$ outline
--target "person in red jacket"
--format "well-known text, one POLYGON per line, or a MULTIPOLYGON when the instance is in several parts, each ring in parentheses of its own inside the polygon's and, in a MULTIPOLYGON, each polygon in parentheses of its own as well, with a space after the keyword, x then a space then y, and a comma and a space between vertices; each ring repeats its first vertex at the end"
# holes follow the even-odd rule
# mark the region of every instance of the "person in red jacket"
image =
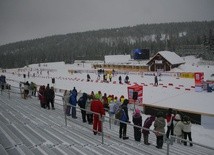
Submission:
POLYGON ((93 113, 93 131, 95 136, 98 132, 101 133, 102 131, 101 120, 103 115, 105 115, 105 112, 104 107, 102 103, 99 98, 100 98, 99 94, 95 94, 95 98, 91 103, 91 110, 93 113), (99 113, 97 114, 94 113, 99 113), (101 115, 101 119, 100 117, 101 115))

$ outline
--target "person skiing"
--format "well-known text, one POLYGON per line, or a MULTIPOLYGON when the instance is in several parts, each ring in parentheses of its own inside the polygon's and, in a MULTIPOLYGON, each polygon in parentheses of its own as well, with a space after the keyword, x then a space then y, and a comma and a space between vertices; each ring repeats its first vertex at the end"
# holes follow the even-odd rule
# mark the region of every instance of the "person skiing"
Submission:
POLYGON ((154 80, 154 86, 158 86, 158 79, 157 75, 155 75, 154 80))
POLYGON ((119 83, 122 84, 122 78, 123 77, 119 76, 119 83))
POLYGON ((91 79, 89 74, 87 74, 87 82, 91 81, 89 80, 91 79))

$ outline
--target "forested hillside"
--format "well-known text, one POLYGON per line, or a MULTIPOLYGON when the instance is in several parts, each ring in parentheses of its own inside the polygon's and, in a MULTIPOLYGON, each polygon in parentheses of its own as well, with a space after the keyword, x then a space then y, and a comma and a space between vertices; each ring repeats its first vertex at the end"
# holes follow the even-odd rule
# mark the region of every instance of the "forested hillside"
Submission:
POLYGON ((126 27, 83 32, 79 33, 74 33, 63 35, 50 36, 43 38, 13 43, 0 46, 0 55, 1 59, 0 64, 0 68, 11 68, 22 67, 29 64, 36 63, 47 62, 64 61, 67 63, 71 63, 75 60, 103 60, 105 55, 120 54, 129 54, 133 49, 140 48, 149 49, 152 55, 161 50, 167 50, 174 51, 180 55, 197 54, 205 59, 214 60, 214 39, 213 35, 214 29, 214 21, 205 21, 203 22, 190 22, 174 23, 152 24, 146 24, 130 27, 126 27))

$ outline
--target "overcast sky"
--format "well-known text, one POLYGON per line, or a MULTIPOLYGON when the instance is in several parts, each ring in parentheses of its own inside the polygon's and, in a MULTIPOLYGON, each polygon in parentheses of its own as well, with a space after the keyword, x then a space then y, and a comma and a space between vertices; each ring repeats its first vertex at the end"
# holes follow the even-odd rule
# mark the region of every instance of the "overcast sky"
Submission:
POLYGON ((140 24, 155 23, 173 22, 214 20, 214 0, 0 0, 0 45, 12 42, 43 37, 58 34, 64 34, 76 32, 80 32, 90 30, 96 30, 106 28, 114 28, 126 26, 132 26, 140 24))

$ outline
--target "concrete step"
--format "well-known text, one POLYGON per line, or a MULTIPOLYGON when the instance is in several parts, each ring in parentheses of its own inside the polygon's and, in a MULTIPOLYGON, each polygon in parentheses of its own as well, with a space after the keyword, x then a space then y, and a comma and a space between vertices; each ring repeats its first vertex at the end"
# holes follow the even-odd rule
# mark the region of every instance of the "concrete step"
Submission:
POLYGON ((12 144, 14 147, 14 145, 18 145, 22 144, 22 142, 9 128, 4 124, 0 121, 0 129, 12 144))
POLYGON ((8 155, 22 155, 18 150, 17 148, 12 148, 7 150, 8 155))
POLYGON ((8 154, 3 146, 0 144, 0 154, 3 155, 8 155, 8 154))
POLYGON ((28 126, 32 129, 38 134, 43 137, 46 141, 47 142, 52 145, 58 145, 63 143, 63 141, 61 139, 54 136, 50 133, 48 131, 44 130, 44 127, 40 127, 36 125, 32 124, 28 124, 28 126))
POLYGON ((44 141, 45 140, 41 139, 41 137, 36 135, 35 133, 31 134, 33 133, 29 132, 31 130, 26 128, 28 128, 28 126, 15 123, 12 125, 17 129, 18 129, 21 134, 27 139, 31 142, 34 144, 32 145, 41 145, 44 141))
POLYGON ((20 145, 22 146, 18 146, 18 148, 19 152, 23 155, 34 155, 34 153, 24 145, 20 145))
POLYGON ((10 140, 2 130, 0 130, 0 144, 5 148, 3 149, 8 149, 13 147, 14 146, 12 142, 10 140))
POLYGON ((32 147, 34 144, 27 138, 23 135, 24 134, 20 132, 16 127, 12 125, 8 125, 8 128, 21 140, 24 145, 28 147, 32 147))

